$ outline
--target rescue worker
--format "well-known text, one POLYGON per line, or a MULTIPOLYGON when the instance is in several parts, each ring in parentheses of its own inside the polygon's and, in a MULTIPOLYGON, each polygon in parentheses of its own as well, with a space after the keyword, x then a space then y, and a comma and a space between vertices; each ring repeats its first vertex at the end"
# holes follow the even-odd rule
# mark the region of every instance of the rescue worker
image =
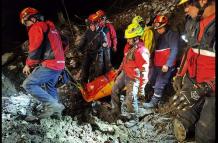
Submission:
POLYGON ((55 86, 58 80, 60 74, 65 67, 65 63, 64 52, 60 35, 52 21, 45 21, 42 15, 35 8, 27 7, 21 11, 20 16, 20 20, 22 24, 26 26, 28 33, 29 40, 28 55, 24 69, 23 67, 23 72, 27 77, 22 85, 26 91, 43 103, 45 110, 40 114, 33 119, 37 119, 46 118, 54 115, 60 117, 62 112, 65 106, 59 102, 57 90, 55 86), (40 86, 44 84, 46 89, 45 89, 40 86))
POLYGON ((150 53, 152 53, 154 48, 154 34, 153 30, 151 26, 147 26, 144 21, 144 19, 140 16, 136 16, 132 19, 132 23, 136 23, 140 25, 144 30, 143 35, 142 34, 141 38, 144 42, 145 47, 149 50, 150 53))
POLYGON ((127 29, 125 31, 125 37, 127 40, 127 44, 125 45, 124 52, 124 57, 121 65, 120 66, 118 71, 122 71, 121 72, 118 76, 115 81, 115 83, 112 89, 111 101, 112 109, 112 113, 116 114, 123 113, 121 114, 129 113, 130 117, 129 121, 124 124, 128 127, 134 126, 138 121, 138 115, 139 111, 138 104, 138 94, 142 94, 140 95, 144 96, 144 88, 148 80, 148 76, 149 58, 150 55, 148 49, 145 48, 144 45, 143 41, 140 40, 141 35, 143 34, 143 30, 141 26, 135 23, 129 25, 127 29), (127 87, 125 100, 122 106, 122 108, 124 112, 121 112, 119 94, 121 91, 125 86, 127 87))
POLYGON ((172 75, 173 71, 175 70, 176 58, 178 51, 178 43, 179 35, 175 32, 172 31, 168 26, 168 18, 165 16, 161 15, 157 15, 153 23, 155 31, 155 41, 156 45, 155 50, 153 62, 154 62, 153 72, 151 76, 151 79, 149 79, 152 85, 154 85, 154 93, 149 103, 145 103, 143 104, 144 108, 152 108, 157 107, 158 104, 162 97, 165 86, 170 82, 172 75))
POLYGON ((111 48, 115 53, 117 50, 117 37, 115 29, 111 22, 107 19, 105 12, 103 10, 99 10, 95 13, 99 16, 100 20, 99 18, 99 26, 104 30, 102 31, 106 34, 108 45, 108 47, 104 48, 103 47, 104 54, 105 68, 105 72, 106 72, 110 71, 112 67, 111 60, 111 48))
POLYGON ((215 0, 179 0, 177 5, 184 5, 185 14, 191 17, 191 18, 187 23, 186 27, 190 29, 187 30, 188 50, 184 55, 181 64, 174 81, 174 87, 177 92, 173 98, 171 108, 175 108, 178 113, 177 117, 174 121, 174 130, 176 137, 179 141, 184 141, 191 132, 195 132, 195 141, 198 143, 209 143, 215 142, 215 0))
MULTIPOLYGON (((149 70, 148 78, 151 79, 151 78, 153 71, 153 61, 152 63, 154 56, 154 49, 155 45, 154 34, 154 30, 152 26, 147 26, 144 21, 144 19, 140 16, 136 16, 132 19, 132 23, 136 23, 140 24, 143 29, 144 27, 144 31, 142 36, 141 37, 142 41, 143 40, 145 47, 146 48, 148 49, 150 53, 149 70)), ((140 99, 145 100, 149 99, 150 95, 153 95, 153 90, 152 85, 149 80, 145 87, 145 95, 147 96, 143 97, 140 97, 140 99)))
POLYGON ((82 53, 85 54, 83 63, 82 64, 82 75, 81 84, 86 83, 92 80, 96 77, 105 73, 103 70, 104 68, 103 49, 108 47, 106 36, 104 32, 99 28, 99 24, 98 23, 99 19, 98 15, 94 14, 90 14, 88 18, 88 22, 86 19, 86 24, 88 24, 89 28, 87 29, 83 38, 82 38, 80 43, 77 49, 82 53), (92 64, 94 68, 94 70, 92 73, 92 75, 90 75, 90 68, 92 64))

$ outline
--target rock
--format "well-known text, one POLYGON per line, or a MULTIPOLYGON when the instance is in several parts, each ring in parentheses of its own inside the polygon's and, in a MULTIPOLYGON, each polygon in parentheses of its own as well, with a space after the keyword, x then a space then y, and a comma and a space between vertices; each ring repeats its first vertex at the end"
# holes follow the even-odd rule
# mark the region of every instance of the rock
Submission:
POLYGON ((124 125, 124 124, 122 120, 117 120, 116 124, 119 125, 124 125))
POLYGON ((17 66, 13 65, 12 65, 8 66, 9 71, 10 70, 13 70, 17 68, 17 66))
POLYGON ((76 66, 76 62, 73 58, 70 62, 70 64, 74 69, 76 66))
POLYGON ((105 123, 105 122, 100 121, 98 118, 94 117, 93 119, 95 119, 94 122, 94 124, 98 127, 98 131, 99 130, 102 132, 106 133, 113 134, 115 131, 113 127, 113 126, 110 125, 105 123))
POLYGON ((11 81, 10 79, 9 81, 9 77, 8 79, 2 72, 1 76, 2 74, 2 96, 9 97, 17 93, 17 91, 14 85, 11 81))
POLYGON ((146 109, 139 107, 138 111, 139 109, 139 116, 141 117, 154 113, 154 110, 152 109, 146 109))
POLYGON ((171 12, 172 11, 176 8, 173 6, 171 7, 170 8, 171 12))
POLYGON ((146 138, 147 135, 145 131, 142 131, 141 136, 142 138, 146 138))
POLYGON ((14 53, 4 53, 6 54, 2 55, 2 66, 11 61, 14 57, 14 53))
POLYGON ((22 109, 17 109, 18 111, 16 112, 20 115, 26 115, 27 113, 26 109, 24 108, 20 108, 22 109))
POLYGON ((21 106, 28 106, 30 104, 30 100, 29 96, 25 95, 22 95, 18 96, 15 97, 13 95, 11 98, 11 102, 14 104, 19 104, 21 106))
POLYGON ((13 117, 11 116, 13 115, 9 114, 2 113, 2 119, 4 120, 8 119, 6 120, 9 120, 13 117))
POLYGON ((15 105, 11 104, 6 107, 4 112, 9 113, 13 115, 17 115, 17 107, 15 105))
POLYGON ((153 9, 156 9, 157 8, 157 4, 155 3, 153 3, 151 4, 153 9))

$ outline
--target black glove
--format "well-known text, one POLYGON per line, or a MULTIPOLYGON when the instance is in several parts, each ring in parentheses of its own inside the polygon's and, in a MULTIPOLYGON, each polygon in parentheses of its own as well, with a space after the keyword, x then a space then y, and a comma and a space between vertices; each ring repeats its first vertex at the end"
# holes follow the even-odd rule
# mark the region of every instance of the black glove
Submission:
POLYGON ((171 108, 177 108, 179 110, 185 110, 193 106, 200 98, 201 97, 208 95, 212 95, 209 93, 214 93, 215 91, 215 82, 211 81, 213 82, 206 83, 206 82, 195 84, 191 88, 182 90, 175 95, 173 97, 170 101, 171 108))
POLYGON ((210 82, 210 84, 209 84, 205 82, 201 83, 200 83, 194 86, 194 90, 196 90, 200 96, 203 96, 213 92, 215 92, 215 82, 210 82))
POLYGON ((176 76, 172 79, 174 80, 173 83, 173 87, 175 91, 177 91, 181 89, 182 87, 182 83, 183 77, 179 76, 176 76))
POLYGON ((177 108, 179 110, 186 110, 188 108, 192 107, 200 98, 199 92, 196 90, 194 89, 196 88, 191 88, 187 90, 182 90, 175 95, 173 97, 171 100, 171 106, 169 107, 173 108, 177 108))

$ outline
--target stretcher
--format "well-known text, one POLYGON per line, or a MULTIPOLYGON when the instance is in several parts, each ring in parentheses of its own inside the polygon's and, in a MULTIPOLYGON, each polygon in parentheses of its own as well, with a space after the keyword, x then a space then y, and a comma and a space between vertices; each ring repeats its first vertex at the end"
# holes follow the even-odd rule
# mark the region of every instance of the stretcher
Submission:
POLYGON ((96 78, 92 81, 82 86, 79 83, 78 86, 77 86, 82 94, 83 99, 87 102, 95 101, 104 97, 111 95, 112 91, 112 88, 114 84, 114 80, 115 80, 117 74, 116 70, 112 70, 110 71, 104 75, 102 75, 96 78))

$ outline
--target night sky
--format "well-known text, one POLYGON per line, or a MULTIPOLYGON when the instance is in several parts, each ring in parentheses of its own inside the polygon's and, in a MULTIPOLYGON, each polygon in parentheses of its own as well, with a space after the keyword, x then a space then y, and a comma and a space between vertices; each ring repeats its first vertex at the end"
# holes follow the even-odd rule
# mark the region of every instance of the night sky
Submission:
MULTIPOLYGON (((21 10, 28 6, 33 7, 37 9, 44 15, 46 19, 49 19, 55 22, 57 21, 57 12, 61 10, 61 11, 65 12, 64 9, 63 5, 62 0, 2 0, 1 3, 2 10, 1 15, 1 32, 2 36, 1 40, 1 48, 2 52, 0 53, 10 52, 12 48, 16 48, 17 46, 23 42, 28 39, 27 34, 25 27, 19 22, 19 14, 21 10)), ((102 9, 106 11, 110 9, 110 7, 114 2, 114 0, 75 0, 64 0, 65 5, 69 15, 70 19, 79 23, 81 22, 83 24, 84 21, 81 21, 73 15, 77 15, 83 19, 87 17, 89 14, 94 12, 98 10, 98 9, 102 9)))

